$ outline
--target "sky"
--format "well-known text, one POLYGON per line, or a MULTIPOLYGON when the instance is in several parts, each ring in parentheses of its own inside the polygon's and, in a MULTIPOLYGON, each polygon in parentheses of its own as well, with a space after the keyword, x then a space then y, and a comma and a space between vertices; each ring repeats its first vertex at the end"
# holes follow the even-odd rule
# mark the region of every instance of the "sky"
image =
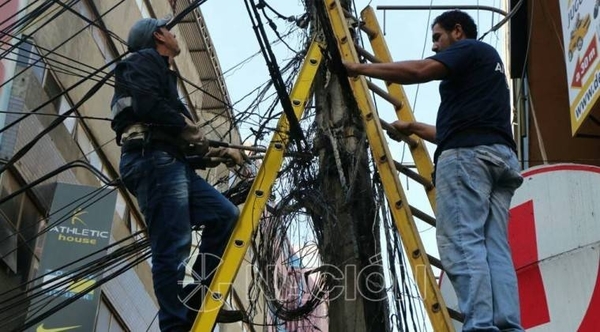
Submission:
MULTIPOLYGON (((228 90, 236 111, 243 110, 256 95, 241 99, 259 85, 270 79, 263 55, 252 56, 260 50, 243 0, 229 0, 227 1, 207 1, 201 8, 224 74, 228 90)), ((433 55, 430 28, 432 20, 444 10, 419 10, 387 11, 377 10, 377 6, 386 5, 450 5, 454 6, 471 5, 492 6, 506 10, 505 0, 371 0, 355 0, 355 6, 359 13, 367 4, 374 8, 380 25, 384 31, 387 44, 395 61, 420 59, 433 55)), ((404 87, 417 121, 434 124, 439 103, 438 82, 429 83, 404 87)), ((401 176, 400 180, 405 188, 408 201, 416 207, 431 214, 431 209, 421 186, 414 182, 407 183, 407 179, 401 176)), ((503 18, 501 15, 482 10, 467 10, 477 23, 480 36, 503 18)), ((268 4, 285 16, 300 16, 304 11, 302 2, 298 0, 269 0, 268 4)), ((435 241, 435 230, 427 224, 417 222, 426 251, 434 256, 439 257, 435 241)), ((490 33, 483 40, 495 47, 505 60, 505 26, 496 33, 490 33)), ((281 43, 271 43, 280 66, 295 54, 281 43)), ((380 118, 389 122, 394 121, 396 117, 392 106, 382 101, 376 101, 380 118)), ((403 154, 403 149, 400 144, 390 141, 390 149, 396 160, 411 163, 410 153, 403 154)), ((273 12, 267 11, 275 23, 280 34, 286 33, 292 25, 284 20, 275 18, 273 12)), ((300 50, 301 33, 293 33, 285 39, 290 47, 300 50)), ((436 147, 429 143, 428 148, 431 157, 436 147)), ((269 37, 271 42, 277 41, 277 37, 271 33, 269 37)), ((241 127, 242 138, 247 129, 241 127)))

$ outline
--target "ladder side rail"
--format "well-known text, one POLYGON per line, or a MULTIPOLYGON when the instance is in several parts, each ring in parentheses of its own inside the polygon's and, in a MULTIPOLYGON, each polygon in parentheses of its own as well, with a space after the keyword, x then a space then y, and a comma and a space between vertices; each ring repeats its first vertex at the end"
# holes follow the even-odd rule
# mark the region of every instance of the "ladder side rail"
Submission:
MULTIPOLYGON (((253 183, 234 230, 222 257, 222 262, 216 270, 215 275, 191 330, 192 332, 209 331, 213 329, 217 315, 229 291, 243 260, 253 233, 257 230, 261 216, 265 208, 271 194, 272 187, 275 182, 284 159, 284 154, 289 141, 289 133, 290 126, 286 116, 283 113, 257 175, 253 183)), ((322 59, 321 50, 317 42, 313 41, 310 46, 290 96, 293 108, 297 118, 301 118, 308 100, 311 95, 312 87, 317 71, 322 59)))
MULTIPOLYGON (((372 7, 369 6, 361 11, 361 18, 364 23, 364 27, 368 29, 370 41, 375 57, 382 62, 393 62, 391 55, 384 38, 383 33, 379 25, 372 7)), ((419 174, 431 183, 432 181, 432 175, 434 168, 431 158, 426 148, 425 141, 416 135, 410 135, 412 139, 419 143, 410 149, 419 174)), ((395 107, 396 114, 399 120, 406 122, 414 122, 415 118, 408 99, 401 85, 393 83, 385 82, 390 95, 401 103, 402 107, 395 107)), ((433 186, 425 189, 434 214, 436 211, 435 190, 433 186)))
MULTIPOLYGON (((407 201, 399 180, 379 119, 369 92, 365 76, 358 77, 349 79, 358 106, 360 110, 371 149, 387 198, 389 202, 396 226, 400 235, 410 263, 414 277, 424 301, 432 325, 435 331, 454 331, 453 325, 437 284, 436 280, 426 254, 407 201)), ((338 0, 325 0, 324 3, 326 12, 337 40, 337 45, 343 60, 358 62, 358 57, 343 12, 338 0)))

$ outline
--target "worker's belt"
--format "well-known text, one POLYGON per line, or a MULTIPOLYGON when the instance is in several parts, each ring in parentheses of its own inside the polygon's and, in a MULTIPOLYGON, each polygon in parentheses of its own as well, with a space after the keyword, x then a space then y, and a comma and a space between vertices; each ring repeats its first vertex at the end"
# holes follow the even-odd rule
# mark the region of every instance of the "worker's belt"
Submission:
POLYGON ((156 130, 151 131, 148 126, 140 123, 135 123, 125 128, 122 134, 121 143, 123 153, 133 151, 147 149, 151 149, 164 151, 170 153, 177 158, 183 160, 185 157, 185 144, 177 139, 160 131, 156 130))
POLYGON ((137 123, 126 127, 121 136, 121 144, 123 144, 128 141, 131 140, 135 139, 144 140, 149 131, 149 127, 143 124, 137 123))

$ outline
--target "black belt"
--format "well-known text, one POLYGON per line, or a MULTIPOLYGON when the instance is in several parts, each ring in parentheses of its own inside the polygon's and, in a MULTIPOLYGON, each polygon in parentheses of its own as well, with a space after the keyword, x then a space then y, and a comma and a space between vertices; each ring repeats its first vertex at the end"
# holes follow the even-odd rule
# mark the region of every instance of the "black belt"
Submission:
POLYGON ((185 155, 181 148, 167 142, 160 140, 153 140, 147 141, 144 139, 141 138, 137 139, 131 139, 123 142, 121 148, 121 152, 123 153, 146 150, 157 150, 166 152, 172 155, 176 158, 183 161, 185 160, 185 155))

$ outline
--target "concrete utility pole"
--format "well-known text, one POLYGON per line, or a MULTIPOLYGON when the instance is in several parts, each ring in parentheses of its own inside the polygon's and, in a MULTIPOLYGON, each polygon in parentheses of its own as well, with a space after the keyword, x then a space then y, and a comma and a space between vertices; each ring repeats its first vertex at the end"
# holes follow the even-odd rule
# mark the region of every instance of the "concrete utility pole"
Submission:
MULTIPOLYGON (((329 297, 329 331, 385 331, 388 314, 381 261, 379 242, 379 229, 375 225, 376 211, 368 161, 368 145, 359 112, 348 98, 352 98, 350 91, 343 91, 339 78, 324 65, 320 70, 315 85, 316 120, 318 130, 315 145, 319 152, 321 191, 328 201, 331 213, 323 217, 325 221, 324 230, 325 249, 323 253, 323 262, 332 268, 327 271, 337 280, 329 297)), ((317 15, 313 15, 313 29, 320 29, 316 19, 317 15)), ((349 1, 342 1, 343 6, 349 10, 350 5, 349 1)), ((315 5, 323 5, 317 1, 315 5)), ((316 9, 312 8, 314 14, 316 9)))

